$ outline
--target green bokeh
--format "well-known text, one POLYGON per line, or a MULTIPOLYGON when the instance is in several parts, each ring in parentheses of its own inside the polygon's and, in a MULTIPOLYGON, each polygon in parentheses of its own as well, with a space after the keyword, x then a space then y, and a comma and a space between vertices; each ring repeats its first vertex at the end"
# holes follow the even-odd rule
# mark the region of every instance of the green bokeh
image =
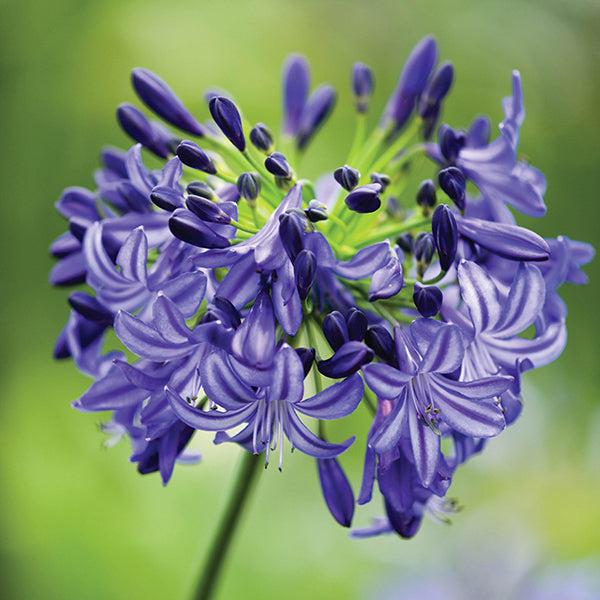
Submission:
MULTIPOLYGON (((125 443, 105 452, 96 424, 100 416, 79 414, 68 406, 89 384, 71 365, 50 360, 53 341, 67 317, 66 293, 48 286, 48 244, 65 229, 52 204, 66 185, 91 186, 100 146, 127 144, 113 117, 117 103, 134 100, 127 75, 133 66, 146 66, 167 79, 196 115, 207 116, 201 92, 212 84, 231 90, 252 122, 262 120, 276 127, 279 120, 279 71, 288 52, 303 52, 311 61, 314 82, 329 81, 341 92, 338 108, 301 169, 310 176, 340 165, 352 136, 353 119, 348 84, 350 64, 358 59, 373 66, 378 80, 374 114, 382 107, 409 49, 426 32, 437 36, 443 57, 455 62, 457 83, 445 109, 446 121, 464 127, 476 113, 487 112, 496 124, 502 117, 500 99, 510 93, 510 71, 517 67, 523 76, 527 114, 519 150, 548 176, 548 216, 541 221, 521 219, 546 236, 564 235, 598 244, 599 202, 597 195, 600 125, 600 3, 586 0, 410 1, 158 1, 6 0, 0 1, 0 130, 3 142, 0 254, 2 258, 0 455, 0 597, 21 599, 183 598, 190 588, 235 472, 236 447, 213 447, 207 435, 197 440, 205 458, 200 466, 178 467, 170 485, 163 489, 157 476, 140 477, 129 462, 125 443)), ((564 290, 569 307, 569 347, 554 365, 526 377, 526 408, 522 420, 456 476, 453 491, 467 507, 451 528, 429 522, 411 543, 394 538, 354 541, 330 519, 320 495, 313 461, 297 454, 285 457, 284 472, 264 472, 227 568, 219 598, 364 598, 377 578, 443 563, 449 555, 495 544, 507 554, 529 544, 537 561, 595 559, 600 546, 599 329, 595 298, 599 298, 600 272, 597 261, 587 268, 591 285, 564 290)), ((364 433, 343 461, 358 486, 364 433)), ((366 415, 359 412, 338 430, 339 438, 357 428, 364 432, 366 415)), ((377 503, 358 512, 357 524, 365 524, 382 509, 377 503)))

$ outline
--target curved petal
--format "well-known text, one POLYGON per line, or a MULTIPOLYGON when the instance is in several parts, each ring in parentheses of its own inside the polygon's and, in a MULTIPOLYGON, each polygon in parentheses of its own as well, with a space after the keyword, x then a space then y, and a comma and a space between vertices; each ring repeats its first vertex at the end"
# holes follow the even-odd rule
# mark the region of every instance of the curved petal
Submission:
POLYGON ((121 269, 121 275, 127 279, 139 282, 146 286, 147 284, 147 275, 148 243, 142 226, 140 226, 131 232, 125 242, 121 247, 117 256, 116 263, 121 269))
POLYGON ((347 279, 354 280, 362 279, 370 276, 376 271, 384 265, 387 260, 390 250, 390 245, 388 241, 376 243, 359 250, 349 262, 338 261, 332 268, 336 274, 347 279))
POLYGON ((203 299, 206 290, 207 282, 206 276, 202 272, 196 271, 182 274, 172 279, 170 279, 164 284, 160 286, 162 292, 175 303, 185 318, 191 318, 195 313, 203 299))
POLYGON ((304 391, 304 371, 302 363, 297 353, 289 345, 285 344, 275 355, 271 371, 272 375, 271 383, 267 393, 267 397, 269 401, 286 401, 294 404, 298 402, 302 399, 304 391))
POLYGON ((372 363, 362 367, 362 372, 368 387, 380 398, 391 399, 398 397, 405 386, 412 376, 404 373, 393 367, 382 363, 372 363))
POLYGON ((435 433, 429 426, 420 421, 413 403, 408 401, 408 413, 407 417, 411 443, 417 473, 423 486, 427 487, 431 484, 436 471, 441 453, 440 448, 440 436, 435 433))
POLYGON ((329 420, 341 418, 350 414, 356 409, 362 398, 364 389, 364 385, 360 376, 356 373, 343 381, 336 383, 312 397, 303 401, 294 403, 294 409, 313 418, 320 419, 329 420))
POLYGON ((379 454, 386 452, 395 447, 406 429, 407 407, 407 389, 403 388, 402 392, 391 412, 386 417, 384 422, 374 433, 369 443, 370 446, 379 454))
POLYGON ((459 367, 462 362, 465 350, 465 345, 466 341, 458 327, 454 325, 446 325, 440 328, 427 350, 419 367, 419 373, 437 372, 440 373, 450 373, 459 367))
POLYGON ((187 326, 183 317, 177 306, 166 296, 160 291, 152 306, 153 325, 164 339, 168 342, 174 344, 182 344, 188 342, 190 334, 190 330, 187 326))

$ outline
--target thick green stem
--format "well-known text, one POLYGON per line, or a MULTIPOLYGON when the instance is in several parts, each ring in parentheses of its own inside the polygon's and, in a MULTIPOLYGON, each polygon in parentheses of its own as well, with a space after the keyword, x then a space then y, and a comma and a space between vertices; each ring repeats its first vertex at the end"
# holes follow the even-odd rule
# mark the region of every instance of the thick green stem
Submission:
POLYGON ((241 463, 229 501, 220 523, 215 537, 208 553, 197 587, 193 596, 193 600, 209 600, 214 598, 219 577, 235 532, 245 505, 249 497, 252 485, 256 478, 262 458, 244 450, 241 463))

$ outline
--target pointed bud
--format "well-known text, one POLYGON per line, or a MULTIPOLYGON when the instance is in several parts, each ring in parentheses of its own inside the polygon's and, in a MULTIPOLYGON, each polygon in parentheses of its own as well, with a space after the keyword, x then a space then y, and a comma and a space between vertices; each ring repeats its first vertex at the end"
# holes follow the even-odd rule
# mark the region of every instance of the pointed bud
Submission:
POLYGON ((424 215, 427 216, 430 214, 430 210, 435 206, 437 200, 436 197, 436 188, 434 182, 429 179, 423 181, 420 185, 417 192, 416 199, 417 205, 421 207, 424 215))
POLYGON ((325 459, 317 459, 318 472, 322 490, 325 501, 331 514, 338 523, 344 527, 350 527, 351 525, 355 507, 353 491, 338 461, 334 458, 329 458, 325 459))
POLYGON ((155 74, 146 69, 137 68, 132 71, 132 84, 140 99, 154 112, 159 116, 173 125, 194 135, 201 136, 205 135, 205 130, 191 114, 165 82, 155 74))
POLYGON ((417 272, 421 277, 430 264, 435 253, 435 245, 432 234, 426 233, 417 238, 414 245, 414 255, 417 261, 417 272))
POLYGON ((68 297, 68 301, 72 308, 88 320, 109 325, 113 323, 113 314, 106 308, 95 298, 88 294, 82 291, 74 291, 68 297))
POLYGON ((438 175, 438 180, 441 188, 455 203, 458 208, 462 211, 465 209, 466 195, 466 180, 462 171, 456 167, 448 167, 448 168, 441 170, 438 175))
POLYGON ((184 204, 184 198, 182 193, 172 186, 164 185, 158 185, 153 188, 150 197, 153 203, 161 209, 171 212, 179 208, 183 208, 184 204))
POLYGON ((331 358, 317 363, 319 372, 328 377, 335 379, 347 377, 360 369, 364 365, 372 361, 374 354, 372 350, 362 342, 354 341, 349 341, 342 345, 331 358))
POLYGON ((347 316, 348 336, 350 341, 362 341, 368 326, 367 318, 363 312, 356 308, 352 308, 347 316))
POLYGON ((323 323, 323 332, 326 339, 334 351, 336 351, 345 343, 349 341, 347 321, 339 311, 334 311, 325 316, 323 323))
POLYGON ((231 221, 231 217, 218 205, 220 204, 199 196, 191 195, 186 198, 186 207, 190 210, 202 220, 207 222, 223 224, 229 224, 231 221))
POLYGON ((310 83, 310 73, 308 63, 304 57, 300 55, 291 55, 287 59, 284 65, 283 74, 283 95, 284 105, 283 110, 284 114, 283 133, 290 136, 295 136, 298 132, 303 111, 304 111, 310 83))
POLYGON ((189 210, 185 209, 177 209, 173 213, 169 220, 169 228, 173 235, 179 239, 190 244, 203 248, 227 248, 230 244, 228 239, 216 233, 210 225, 205 223, 189 210))
POLYGON ((296 143, 299 150, 305 149, 309 142, 331 113, 334 107, 336 100, 336 92, 329 84, 322 84, 313 93, 308 100, 303 110, 297 136, 296 143))
POLYGON ((396 240, 396 244, 401 248, 404 253, 409 254, 413 252, 414 241, 413 236, 409 231, 400 235, 396 240))
POLYGON ((354 169, 347 165, 337 168, 334 172, 334 177, 338 184, 342 187, 348 191, 352 191, 358 184, 360 179, 360 174, 358 170, 354 169))
POLYGON ((196 144, 194 142, 187 140, 183 140, 178 146, 176 152, 182 163, 194 169, 210 174, 216 174, 217 170, 214 164, 207 154, 196 144))
POLYGON ((437 248, 440 264, 443 271, 447 271, 453 263, 456 255, 458 240, 458 232, 455 218, 450 209, 447 205, 440 205, 435 209, 432 219, 432 231, 435 243, 437 248))
POLYGON ((206 183, 201 181, 192 181, 187 185, 186 190, 189 194, 200 196, 209 200, 213 200, 215 197, 215 193, 213 189, 206 183))
POLYGON ((246 143, 243 131, 241 119, 238 109, 230 99, 222 96, 215 96, 209 102, 209 109, 212 117, 219 128, 231 143, 242 152, 246 149, 246 143))
POLYGON ((454 77, 454 70, 451 62, 447 61, 440 65, 429 81, 419 100, 418 114, 423 118, 428 118, 439 106, 442 101, 449 91, 452 85, 454 77))
POLYGON ((355 99, 355 104, 357 112, 362 113, 366 112, 368 108, 370 99, 374 88, 374 77, 372 69, 363 63, 355 62, 352 68, 352 78, 351 76, 352 89, 355 99))
POLYGON ((279 235, 283 246, 290 260, 294 261, 296 257, 303 249, 303 243, 304 225, 303 218, 297 213, 293 211, 287 211, 279 218, 279 235))
POLYGON ((292 170, 285 156, 279 152, 274 152, 266 158, 265 163, 266 170, 277 177, 286 178, 292 176, 292 170))
POLYGON ((327 207, 315 199, 310 201, 308 207, 304 211, 308 219, 312 222, 317 222, 329 219, 328 218, 328 214, 327 207))
POLYGON ((381 205, 381 200, 379 196, 381 188, 380 184, 369 184, 358 187, 345 198, 345 202, 349 209, 359 213, 371 213, 377 211, 381 205))
POLYGON ((240 175, 237 181, 237 188, 241 197, 250 203, 254 203, 260 194, 261 190, 260 174, 252 172, 247 172, 240 175))
POLYGON ((301 300, 305 300, 308 296, 314 280, 317 264, 317 262, 315 254, 309 250, 303 249, 297 255, 293 262, 295 274, 295 280, 301 300))
POLYGON ((417 282, 416 281, 413 296, 413 300, 417 309, 422 316, 426 318, 433 317, 439 312, 443 299, 443 293, 437 286, 424 286, 417 282))
POLYGON ((367 329, 364 339, 365 343, 374 351, 376 355, 387 362, 393 362, 395 348, 394 341, 391 335, 383 325, 373 325, 367 329))
POLYGON ((311 369, 316 356, 316 352, 314 348, 306 348, 300 347, 295 349, 303 365, 304 377, 305 378, 307 377, 311 369))
POLYGON ((123 103, 117 107, 117 119, 123 130, 136 142, 140 143, 146 147, 152 144, 154 137, 154 133, 151 125, 149 121, 141 111, 131 104, 123 103))
POLYGON ((257 123, 252 129, 250 133, 250 139, 252 144, 260 151, 266 154, 270 154, 272 151, 274 143, 274 138, 272 133, 266 125, 262 123, 257 123))

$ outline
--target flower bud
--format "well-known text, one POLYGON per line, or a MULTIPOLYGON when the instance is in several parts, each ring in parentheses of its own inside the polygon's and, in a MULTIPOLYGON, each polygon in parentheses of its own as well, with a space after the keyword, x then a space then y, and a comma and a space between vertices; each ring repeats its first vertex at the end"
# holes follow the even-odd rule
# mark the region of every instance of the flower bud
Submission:
POLYGON ((422 316, 426 318, 433 317, 439 312, 443 299, 443 293, 437 286, 424 286, 417 282, 416 281, 413 296, 413 300, 417 309, 422 316))
POLYGON ((184 204, 184 198, 181 192, 171 186, 163 185, 159 185, 154 187, 150 195, 152 202, 161 209, 171 212, 179 208, 183 208, 184 204))
POLYGON ((393 362, 395 349, 394 341, 391 335, 383 325, 373 325, 367 329, 364 338, 365 343, 374 351, 376 355, 387 362, 393 362))
POLYGON ((269 154, 272 152, 274 141, 273 135, 269 128, 264 123, 257 123, 252 129, 250 133, 250 139, 252 144, 260 151, 269 154))
POLYGON ((362 342, 354 341, 349 341, 342 345, 331 358, 321 361, 317 363, 318 370, 327 377, 338 379, 347 377, 360 369, 360 367, 372 361, 374 354, 372 350, 362 342))
POLYGON ((347 317, 348 336, 350 341, 362 341, 368 326, 367 318, 361 310, 353 307, 347 317))
POLYGON ((347 321, 339 311, 334 311, 325 316, 323 323, 323 332, 326 339, 334 351, 336 351, 345 343, 349 341, 347 321))
POLYGON ((316 356, 316 352, 314 348, 308 348, 300 347, 295 349, 303 365, 304 377, 305 378, 307 377, 311 369, 316 356))
POLYGON ((355 99, 356 112, 363 113, 367 111, 369 103, 374 87, 374 77, 372 69, 363 63, 355 62, 352 68, 352 75, 351 79, 352 85, 352 89, 355 99))
POLYGON ((440 150, 443 156, 449 164, 454 164, 460 151, 464 147, 466 140, 465 135, 459 132, 455 132, 452 128, 445 124, 440 127, 439 134, 439 138, 440 150))
POLYGON ((430 179, 422 182, 419 187, 417 192, 416 199, 417 205, 421 207, 424 215, 426 216, 430 213, 430 209, 434 207, 436 203, 436 188, 434 182, 430 179))
POLYGON ((296 141, 297 146, 299 150, 304 150, 314 135, 331 113, 334 107, 336 100, 336 92, 329 84, 322 84, 313 93, 309 98, 304 107, 301 118, 296 141))
POLYGON ((68 301, 72 308, 88 320, 109 325, 113 323, 113 314, 106 308, 95 298, 88 294, 82 291, 74 291, 68 297, 68 301))
POLYGON ((397 197, 393 196, 388 196, 385 200, 385 210, 388 215, 392 218, 397 219, 401 217, 402 213, 402 207, 400 201, 397 197))
POLYGON ((201 220, 193 213, 186 209, 177 209, 173 213, 169 220, 169 228, 175 237, 183 241, 202 248, 227 248, 230 244, 228 239, 216 233, 210 225, 205 223, 201 220))
POLYGON ((437 111, 441 102, 447 94, 452 86, 454 75, 454 70, 451 62, 448 61, 441 64, 429 81, 419 100, 418 113, 423 118, 428 118, 432 113, 437 111))
POLYGON ((146 147, 152 144, 154 137, 154 133, 151 125, 149 121, 141 111, 131 104, 123 103, 117 107, 117 119, 123 130, 136 142, 140 143, 146 147))
POLYGON ((241 318, 239 312, 231 302, 227 298, 220 296, 214 296, 212 302, 212 308, 218 310, 219 318, 225 325, 235 329, 241 324, 241 318))
POLYGON ((247 172, 240 175, 237 181, 237 188, 241 197, 250 203, 254 203, 260 194, 261 189, 260 174, 252 172, 247 172))
POLYGON ((437 248, 440 264, 443 271, 447 271, 454 261, 456 255, 458 240, 458 232, 455 218, 450 209, 447 205, 440 205, 435 209, 432 219, 432 231, 435 243, 437 248))
POLYGON ((176 153, 182 163, 197 170, 205 172, 209 174, 216 174, 217 170, 213 162, 208 156, 198 145, 193 142, 188 140, 184 140, 177 147, 176 153))
POLYGON ((303 218, 297 213, 293 211, 289 211, 280 216, 279 223, 279 236, 286 252, 291 260, 294 261, 296 257, 303 249, 303 239, 304 227, 303 218))
POLYGON ((381 200, 379 196, 381 188, 381 184, 369 184, 358 187, 345 198, 345 202, 349 209, 359 213, 372 213, 379 209, 381 205, 381 200))
POLYGON ((272 152, 266 159, 264 164, 268 172, 278 177, 287 178, 291 176, 292 172, 291 168, 285 156, 279 152, 272 152))
POLYGON ((328 218, 328 214, 327 207, 319 202, 315 198, 309 202, 308 208, 304 211, 308 219, 312 222, 317 222, 329 219, 328 218))
POLYGON ((432 234, 426 233, 417 238, 414 245, 414 255, 417 261, 417 272, 421 277, 432 261, 435 251, 435 245, 432 234))
POLYGON ((283 87, 284 113, 283 134, 291 136, 295 136, 298 132, 302 115, 306 104, 310 82, 310 75, 308 63, 304 57, 300 55, 292 55, 286 60, 283 71, 283 87))
POLYGON ((194 135, 201 136, 205 135, 205 130, 191 114, 165 82, 155 74, 146 69, 138 68, 132 70, 132 84, 140 99, 154 112, 159 116, 173 125, 194 135))
POLYGON ((231 100, 223 96, 215 96, 209 102, 209 109, 212 117, 219 128, 231 143, 242 152, 246 149, 246 143, 243 131, 241 119, 238 109, 231 100))
POLYGON ((301 300, 305 300, 308 296, 314 280, 317 264, 316 256, 312 251, 304 249, 299 252, 294 260, 295 281, 301 300))
POLYGON ((400 235, 396 240, 396 244, 401 248, 404 253, 409 254, 413 252, 414 241, 413 236, 409 231, 400 235))
POLYGON ((207 183, 200 181, 192 181, 187 185, 186 190, 189 194, 200 196, 209 200, 213 200, 215 197, 215 193, 213 189, 207 183))
POLYGON ((448 168, 441 170, 438 175, 438 180, 441 188, 455 203, 458 208, 462 211, 465 209, 466 193, 466 180, 462 171, 456 167, 448 167, 448 168))
POLYGON ((351 526, 355 505, 353 491, 338 461, 334 458, 318 458, 317 462, 319 477, 324 498, 330 512, 336 521, 345 528, 351 526))
POLYGON ((204 221, 222 224, 229 224, 231 221, 231 217, 226 212, 222 210, 218 203, 209 200, 200 196, 191 195, 186 198, 186 207, 204 221))
POLYGON ((342 187, 348 191, 352 191, 358 184, 360 179, 360 174, 358 170, 354 169, 347 165, 337 168, 334 172, 334 177, 338 184, 342 187))
POLYGON ((387 175, 373 172, 370 175, 371 182, 380 184, 381 188, 381 192, 384 192, 391 182, 391 178, 387 175))

